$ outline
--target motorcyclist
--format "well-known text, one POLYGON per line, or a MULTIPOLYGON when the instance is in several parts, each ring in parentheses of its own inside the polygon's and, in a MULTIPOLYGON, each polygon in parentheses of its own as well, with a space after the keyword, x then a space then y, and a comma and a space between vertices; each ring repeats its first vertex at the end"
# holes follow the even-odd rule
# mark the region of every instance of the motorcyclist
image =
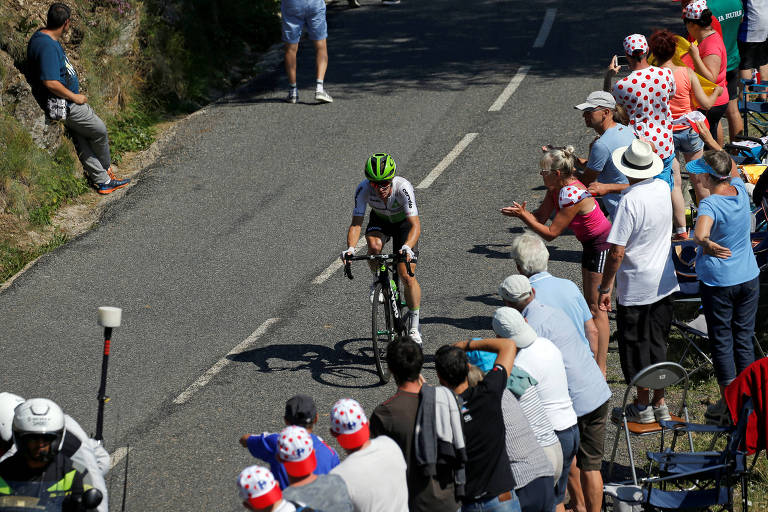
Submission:
MULTIPOLYGON (((98 512, 108 512, 108 495, 106 486, 105 477, 110 468, 110 456, 104 447, 95 440, 90 438, 78 422, 68 415, 64 414, 64 432, 62 444, 60 451, 71 460, 74 467, 85 474, 84 483, 99 490, 104 498, 98 508, 98 512)), ((16 446, 14 445, 11 426, 13 421, 15 408, 25 401, 22 397, 8 392, 0 392, 0 463, 16 453, 16 446)))
POLYGON ((24 508, 60 512, 77 512, 82 510, 83 493, 91 486, 85 485, 83 479, 87 472, 75 469, 71 460, 61 451, 66 431, 64 415, 60 407, 48 399, 36 398, 25 401, 15 408, 12 426, 13 439, 16 450, 15 454, 0 462, 0 510, 20 510, 24 508))

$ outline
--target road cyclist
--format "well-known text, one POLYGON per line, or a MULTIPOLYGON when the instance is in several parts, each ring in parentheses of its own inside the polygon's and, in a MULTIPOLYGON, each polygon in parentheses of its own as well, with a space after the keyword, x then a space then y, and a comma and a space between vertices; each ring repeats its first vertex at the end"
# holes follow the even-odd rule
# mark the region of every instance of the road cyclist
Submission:
MULTIPOLYGON (((419 325, 419 318, 421 295, 421 289, 417 279, 406 271, 405 261, 415 262, 418 256, 418 243, 421 227, 412 184, 406 179, 397 175, 397 164, 388 153, 375 153, 366 160, 364 171, 365 179, 358 184, 355 193, 355 203, 352 220, 347 233, 347 249, 341 253, 342 260, 354 255, 362 227, 367 206, 371 207, 368 223, 365 229, 365 234, 369 255, 381 254, 385 243, 391 238, 394 250, 403 255, 405 260, 398 263, 398 272, 401 279, 402 290, 409 310, 409 324, 408 337, 421 346, 422 340, 419 325)), ((379 266, 376 261, 370 261, 371 272, 376 276, 379 266)), ((375 278, 371 288, 371 302, 374 298, 375 278)), ((410 270, 415 273, 415 263, 410 263, 410 270)), ((383 301, 381 296, 377 299, 383 301)))

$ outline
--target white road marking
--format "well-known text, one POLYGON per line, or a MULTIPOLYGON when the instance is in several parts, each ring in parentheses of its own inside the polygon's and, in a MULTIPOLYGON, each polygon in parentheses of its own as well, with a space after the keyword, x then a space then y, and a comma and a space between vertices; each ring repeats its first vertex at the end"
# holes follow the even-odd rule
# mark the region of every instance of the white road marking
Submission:
POLYGON ((515 91, 526 76, 531 67, 532 66, 521 66, 510 82, 501 94, 489 109, 488 112, 499 111, 515 91))
POLYGON ((112 469, 121 462, 123 458, 127 455, 130 448, 128 447, 121 447, 116 449, 111 456, 110 469, 112 469))
POLYGON ((557 10, 556 8, 549 8, 547 10, 539 32, 535 41, 534 40, 533 48, 542 48, 544 45, 553 25, 555 18, 557 10))
POLYGON ((270 318, 262 324, 249 336, 243 341, 232 349, 225 357, 221 359, 215 364, 175 399, 174 403, 178 405, 182 404, 189 400, 195 393, 209 383, 213 377, 228 365, 231 361, 227 356, 235 355, 243 352, 252 346, 259 338, 265 334, 267 330, 279 320, 279 318, 270 318))
POLYGON ((456 145, 432 171, 415 187, 418 189, 427 189, 440 175, 466 148, 478 135, 478 133, 467 133, 456 145))
MULTIPOLYGON (((330 265, 319 275, 312 281, 312 284, 317 285, 324 283, 334 273, 343 266, 343 264, 340 258, 338 258, 330 265)), ((356 250, 360 250, 365 244, 365 237, 361 237, 356 245, 356 250)))

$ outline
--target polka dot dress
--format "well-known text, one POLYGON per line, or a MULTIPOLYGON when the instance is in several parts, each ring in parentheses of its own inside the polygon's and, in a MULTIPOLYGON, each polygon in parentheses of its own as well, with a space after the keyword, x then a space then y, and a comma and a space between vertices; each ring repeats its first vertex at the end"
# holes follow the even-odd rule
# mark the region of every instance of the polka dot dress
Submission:
POLYGON ((656 154, 663 159, 673 154, 674 146, 672 137, 671 122, 672 118, 669 106, 669 100, 675 95, 675 85, 672 70, 651 66, 644 69, 634 71, 628 76, 615 84, 612 91, 617 103, 624 107, 630 119, 630 125, 633 129, 637 137, 649 142, 654 146, 656 154))

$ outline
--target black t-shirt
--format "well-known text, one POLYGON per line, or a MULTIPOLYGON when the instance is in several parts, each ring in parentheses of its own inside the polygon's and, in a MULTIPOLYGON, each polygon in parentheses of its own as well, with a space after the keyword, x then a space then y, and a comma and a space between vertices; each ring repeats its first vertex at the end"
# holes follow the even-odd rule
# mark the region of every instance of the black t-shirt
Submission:
POLYGON ((395 441, 401 449, 407 464, 407 478, 409 497, 409 511, 414 512, 445 511, 456 511, 459 507, 454 498, 454 488, 452 484, 452 476, 449 471, 441 471, 442 467, 438 466, 438 473, 435 479, 423 474, 415 465, 413 444, 416 419, 420 400, 419 394, 399 390, 396 394, 389 398, 375 409, 370 420, 371 431, 373 436, 386 435, 395 441))
POLYGON ((502 365, 496 365, 476 387, 467 389, 460 395, 464 402, 461 412, 468 459, 467 466, 466 502, 485 501, 515 488, 505 445, 505 426, 501 406, 502 395, 506 387, 508 374, 502 365))

